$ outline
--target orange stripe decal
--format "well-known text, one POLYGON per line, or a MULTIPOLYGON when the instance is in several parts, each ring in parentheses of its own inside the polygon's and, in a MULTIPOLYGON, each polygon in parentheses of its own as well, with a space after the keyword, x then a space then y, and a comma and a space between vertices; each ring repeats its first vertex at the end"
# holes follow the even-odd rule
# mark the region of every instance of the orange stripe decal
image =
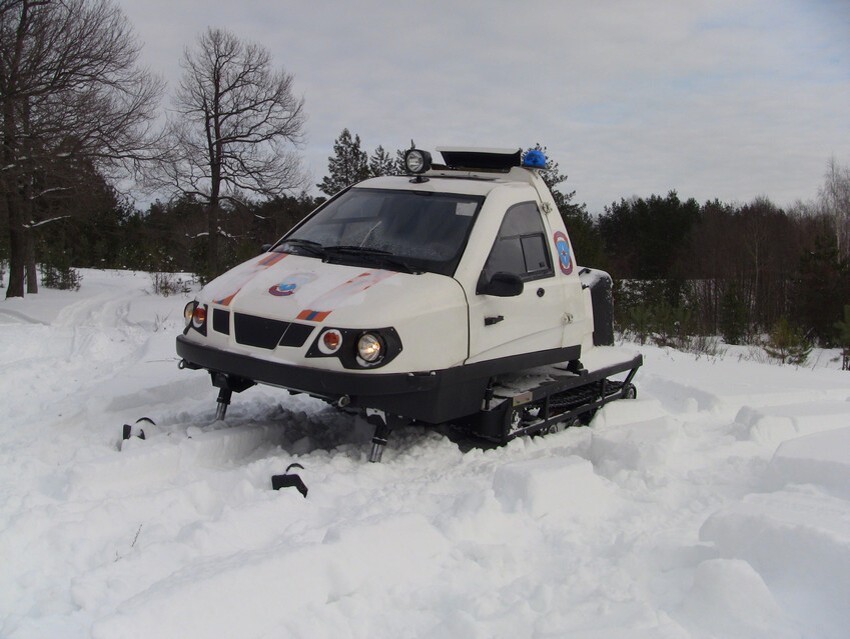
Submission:
POLYGON ((240 292, 242 287, 250 281, 256 275, 260 272, 276 264, 289 255, 286 253, 274 253, 263 257, 256 263, 254 267, 245 277, 242 284, 232 293, 225 297, 219 300, 212 300, 217 304, 225 306, 229 306, 236 295, 240 292))
POLYGON ((333 309, 346 299, 370 288, 383 280, 396 275, 393 271, 377 271, 371 272, 367 271, 359 274, 318 297, 309 303, 309 307, 300 312, 297 319, 320 322, 333 312, 333 309))
POLYGON ((330 316, 331 311, 316 311, 308 309, 305 309, 298 314, 297 319, 302 320, 312 321, 319 322, 323 321, 329 314, 330 316))
POLYGON ((277 263, 289 255, 286 253, 274 253, 262 258, 257 264, 261 266, 267 267, 271 266, 277 263))

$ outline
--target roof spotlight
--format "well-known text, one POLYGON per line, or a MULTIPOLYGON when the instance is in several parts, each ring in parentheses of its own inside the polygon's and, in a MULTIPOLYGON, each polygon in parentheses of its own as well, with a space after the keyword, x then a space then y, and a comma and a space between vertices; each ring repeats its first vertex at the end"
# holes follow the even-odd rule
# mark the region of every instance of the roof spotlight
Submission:
POLYGON ((428 152, 418 149, 410 149, 405 152, 404 159, 405 166, 408 172, 415 175, 420 175, 431 168, 431 156, 428 152))

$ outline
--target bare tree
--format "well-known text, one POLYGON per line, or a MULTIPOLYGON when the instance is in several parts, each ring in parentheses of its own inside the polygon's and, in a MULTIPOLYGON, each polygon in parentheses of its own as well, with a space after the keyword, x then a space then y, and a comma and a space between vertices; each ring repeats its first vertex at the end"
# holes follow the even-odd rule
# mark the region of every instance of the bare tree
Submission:
POLYGON ((820 191, 820 199, 824 212, 834 221, 836 242, 839 259, 850 259, 850 168, 841 166, 833 156, 828 161, 824 184, 820 191))
MULTIPOLYGON (((99 174, 116 178, 138 170, 143 162, 155 156, 156 136, 151 127, 164 83, 137 65, 140 48, 122 11, 109 0, 0 0, 0 115, 2 122, 0 197, 5 198, 9 221, 10 279, 6 297, 23 297, 24 270, 27 253, 33 254, 29 231, 38 221, 39 201, 61 189, 69 194, 81 186, 74 176, 86 174, 75 170, 81 162, 91 165, 99 174)), ((29 292, 38 291, 32 272, 27 279, 29 292)))
POLYGON ((269 51, 258 44, 244 42, 225 30, 210 28, 199 37, 194 48, 185 50, 182 63, 183 73, 175 98, 175 110, 170 120, 173 160, 163 163, 161 177, 174 196, 199 199, 206 204, 208 240, 207 265, 209 277, 219 272, 219 217, 223 201, 237 202, 247 196, 276 196, 301 187, 303 182, 299 159, 292 148, 300 143, 304 121, 303 100, 292 95, 293 76, 282 70, 273 70, 269 51))

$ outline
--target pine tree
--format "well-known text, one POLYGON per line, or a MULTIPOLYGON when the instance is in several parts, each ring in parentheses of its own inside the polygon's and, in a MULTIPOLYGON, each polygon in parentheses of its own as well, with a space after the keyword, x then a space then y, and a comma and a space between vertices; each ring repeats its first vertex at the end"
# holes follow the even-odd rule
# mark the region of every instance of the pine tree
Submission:
POLYGON ((404 158, 407 150, 416 148, 414 141, 411 138, 410 146, 405 149, 400 149, 396 151, 395 168, 395 172, 398 174, 404 175, 408 174, 404 158))
POLYGON ((779 360, 781 364, 804 365, 812 349, 798 329, 791 326, 786 317, 782 316, 769 334, 768 342, 763 347, 770 357, 779 360))
POLYGON ((543 152, 547 159, 545 167, 539 171, 540 176, 549 188, 551 193, 569 234, 573 247, 577 251, 581 264, 594 266, 600 268, 607 267, 602 239, 594 224, 593 219, 587 211, 585 203, 577 204, 571 202, 575 195, 575 191, 564 193, 557 187, 569 178, 560 172, 559 164, 547 156, 547 147, 537 143, 533 148, 526 151, 535 150, 543 152))
POLYGON ((526 151, 535 150, 541 151, 546 157, 546 163, 545 168, 539 170, 540 176, 549 188, 552 194, 558 209, 565 218, 572 217, 579 217, 580 213, 585 211, 585 204, 573 204, 571 201, 575 195, 575 191, 564 193, 556 187, 567 180, 568 176, 561 173, 559 167, 558 163, 549 158, 547 151, 547 147, 537 143, 533 148, 526 151))
POLYGON ((396 161, 380 144, 369 158, 368 164, 369 176, 376 177, 388 175, 392 175, 396 173, 396 161))
POLYGON ((361 142, 358 134, 353 136, 346 127, 334 143, 334 156, 329 157, 328 168, 329 175, 325 176, 317 186, 322 192, 331 196, 350 185, 363 180, 369 177, 368 158, 366 152, 361 150, 361 142))
POLYGON ((719 318, 719 330, 726 344, 741 344, 747 333, 747 305, 741 293, 741 289, 736 280, 730 280, 724 288, 720 301, 719 318))

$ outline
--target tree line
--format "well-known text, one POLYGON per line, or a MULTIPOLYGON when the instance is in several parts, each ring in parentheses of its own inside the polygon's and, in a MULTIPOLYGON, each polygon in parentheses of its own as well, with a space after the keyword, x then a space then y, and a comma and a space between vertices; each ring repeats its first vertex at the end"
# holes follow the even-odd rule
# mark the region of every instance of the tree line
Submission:
POLYGON ((601 248, 601 262, 617 280, 618 318, 621 327, 643 336, 659 333, 666 336, 722 335, 728 343, 754 343, 764 334, 781 327, 794 333, 800 343, 841 344, 841 329, 835 324, 843 319, 845 305, 850 304, 850 260, 835 241, 835 218, 815 205, 798 205, 789 210, 782 209, 763 196, 745 204, 728 204, 715 200, 699 204, 693 199, 682 200, 674 190, 663 196, 656 195, 612 203, 594 223, 592 231, 601 248))
POLYGON ((817 202, 795 204, 786 211, 762 196, 747 203, 725 203, 715 199, 700 204, 693 198, 682 199, 676 191, 613 201, 599 216, 589 216, 585 205, 572 204, 573 192, 564 195, 558 188, 567 178, 550 159, 542 176, 552 190, 570 235, 580 264, 606 269, 615 280, 616 322, 620 330, 630 332, 642 341, 654 336, 659 342, 683 344, 695 336, 721 335, 727 343, 758 343, 764 334, 775 334, 773 341, 794 343, 803 353, 810 345, 843 346, 850 355, 850 169, 830 159, 817 202))

